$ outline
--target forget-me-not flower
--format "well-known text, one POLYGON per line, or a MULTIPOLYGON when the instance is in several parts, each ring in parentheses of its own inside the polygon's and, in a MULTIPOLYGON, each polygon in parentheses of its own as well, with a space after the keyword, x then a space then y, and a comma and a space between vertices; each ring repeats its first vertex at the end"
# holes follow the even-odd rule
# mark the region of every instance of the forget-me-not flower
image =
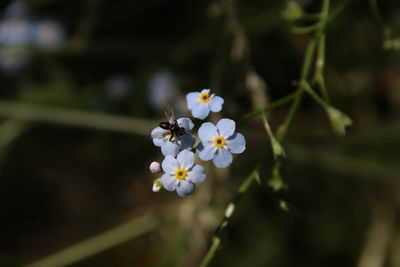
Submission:
POLYGON ((47 20, 38 21, 33 24, 32 36, 34 44, 40 48, 46 50, 50 50, 55 49, 59 47, 64 43, 65 39, 65 33, 63 25, 57 21, 46 19, 47 20))
POLYGON ((205 119, 208 115, 210 111, 215 112, 219 112, 222 108, 222 104, 224 103, 224 99, 214 94, 210 94, 210 89, 204 89, 200 92, 192 92, 187 94, 186 97, 188 109, 192 111, 192 116, 199 119, 205 119))
POLYGON ((149 83, 149 101, 152 106, 157 109, 160 110, 164 109, 167 104, 172 102, 172 100, 176 99, 177 95, 177 80, 174 74, 167 70, 160 70, 151 75, 149 83))
POLYGON ((201 165, 195 164, 195 158, 194 153, 188 150, 183 150, 178 154, 176 158, 170 155, 166 156, 162 163, 162 168, 165 173, 161 178, 160 182, 166 190, 171 191, 176 191, 180 197, 184 197, 194 192, 196 184, 201 183, 205 178, 205 170, 201 165))
POLYGON ((201 160, 207 161, 212 159, 215 166, 219 168, 226 168, 231 164, 233 159, 232 154, 237 154, 241 153, 245 150, 246 144, 245 138, 242 134, 235 132, 235 123, 232 119, 223 118, 215 125, 209 122, 203 123, 199 129, 198 134, 201 141, 197 149, 201 160))
POLYGON ((113 98, 117 99, 121 99, 125 97, 130 94, 133 88, 133 80, 129 77, 126 75, 118 73, 115 73, 108 77, 106 81, 105 82, 105 90, 107 94, 113 98))
POLYGON ((156 128, 152 130, 151 135, 154 145, 161 147, 161 151, 164 156, 170 155, 175 156, 182 150, 193 147, 194 143, 195 143, 195 139, 194 135, 189 132, 194 126, 193 122, 188 118, 178 118, 177 122, 179 126, 184 128, 186 132, 186 135, 182 135, 177 137, 176 135, 171 136, 170 132, 160 127, 156 127, 156 128))

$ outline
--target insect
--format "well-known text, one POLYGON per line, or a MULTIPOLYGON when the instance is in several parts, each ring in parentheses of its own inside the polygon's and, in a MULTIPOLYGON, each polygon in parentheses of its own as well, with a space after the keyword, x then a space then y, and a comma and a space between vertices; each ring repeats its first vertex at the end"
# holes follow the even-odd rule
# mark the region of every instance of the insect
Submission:
POLYGON ((159 127, 167 131, 162 132, 153 133, 152 138, 161 138, 165 139, 168 138, 169 142, 173 142, 174 137, 176 141, 176 137, 177 138, 182 141, 181 136, 187 135, 185 128, 181 127, 177 122, 175 118, 173 110, 171 106, 172 105, 167 105, 167 106, 164 113, 165 113, 167 120, 167 121, 160 122, 159 127))

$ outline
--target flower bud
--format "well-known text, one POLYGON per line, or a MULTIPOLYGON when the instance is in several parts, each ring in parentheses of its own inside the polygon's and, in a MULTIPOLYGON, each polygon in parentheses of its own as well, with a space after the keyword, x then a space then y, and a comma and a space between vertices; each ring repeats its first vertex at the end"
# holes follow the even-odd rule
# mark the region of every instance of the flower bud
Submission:
POLYGON ((151 163, 149 167, 150 171, 153 173, 157 173, 161 172, 161 166, 159 162, 154 161, 154 162, 151 163))
POLYGON ((154 179, 152 190, 154 192, 159 192, 162 188, 163 187, 161 183, 160 182, 160 178, 159 178, 155 180, 154 179))
POLYGON ((271 142, 273 154, 275 159, 279 158, 280 157, 284 157, 286 155, 284 149, 277 139, 274 136, 272 139, 271 137, 271 142))
POLYGON ((326 111, 330 120, 332 126, 335 132, 339 135, 344 136, 346 132, 346 127, 352 125, 352 120, 345 114, 335 108, 328 106, 326 109, 326 111))
POLYGON ((281 174, 279 166, 275 166, 272 171, 272 177, 268 184, 276 193, 285 187, 281 174))
POLYGON ((286 8, 282 13, 283 18, 288 21, 294 21, 301 18, 303 15, 303 10, 302 8, 297 2, 293 1, 289 1, 287 4, 286 8))

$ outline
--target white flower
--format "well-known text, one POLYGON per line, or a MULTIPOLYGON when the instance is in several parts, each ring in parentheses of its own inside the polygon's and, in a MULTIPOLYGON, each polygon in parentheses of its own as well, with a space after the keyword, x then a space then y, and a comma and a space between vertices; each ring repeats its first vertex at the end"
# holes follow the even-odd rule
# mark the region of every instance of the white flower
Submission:
POLYGON ((170 155, 166 156, 162 163, 162 167, 165 173, 161 178, 160 182, 166 190, 171 191, 176 191, 179 196, 184 197, 194 192, 196 184, 201 183, 206 177, 204 168, 200 165, 194 163, 195 158, 194 153, 188 150, 183 150, 178 154, 176 159, 170 155))
POLYGON ((238 154, 243 152, 246 147, 246 142, 244 137, 242 134, 235 132, 235 123, 232 119, 223 118, 215 125, 209 122, 203 123, 199 129, 198 133, 201 140, 201 142, 197 148, 200 159, 205 161, 212 160, 215 166, 219 168, 226 168, 231 164, 233 159, 232 154, 238 154))
POLYGON ((224 99, 214 94, 210 94, 210 89, 204 89, 200 92, 191 92, 186 95, 187 105, 188 109, 192 111, 192 116, 200 119, 204 119, 208 116, 210 111, 215 112, 219 112, 222 108, 222 104, 224 103, 224 99))

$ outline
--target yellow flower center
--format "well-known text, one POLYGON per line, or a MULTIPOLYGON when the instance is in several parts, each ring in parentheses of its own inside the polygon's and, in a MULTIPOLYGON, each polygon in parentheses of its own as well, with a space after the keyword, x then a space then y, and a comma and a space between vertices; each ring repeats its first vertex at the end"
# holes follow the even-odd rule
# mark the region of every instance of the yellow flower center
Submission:
POLYGON ((204 92, 200 94, 200 102, 204 103, 202 104, 208 103, 211 99, 211 97, 209 93, 208 92, 204 92))
POLYGON ((163 137, 167 140, 175 141, 173 140, 175 140, 175 136, 174 136, 170 133, 167 134, 163 137), (171 136, 173 136, 172 138, 171 140, 171 136))
POLYGON ((176 169, 175 175, 177 179, 184 180, 187 175, 187 174, 186 170, 185 170, 181 168, 180 167, 177 171, 176 169))
POLYGON ((226 142, 226 141, 223 137, 219 136, 218 136, 214 138, 213 142, 216 147, 220 148, 224 146, 226 142))

